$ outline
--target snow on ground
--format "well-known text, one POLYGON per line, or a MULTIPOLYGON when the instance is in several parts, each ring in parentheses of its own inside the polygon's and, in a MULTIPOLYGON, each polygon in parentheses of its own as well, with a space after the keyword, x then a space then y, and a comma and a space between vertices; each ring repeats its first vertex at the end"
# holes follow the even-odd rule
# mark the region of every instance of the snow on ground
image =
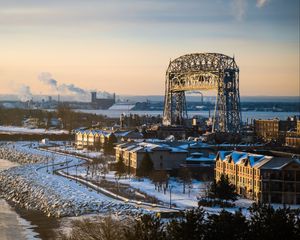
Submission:
MULTIPOLYGON (((174 204, 178 207, 182 208, 186 208, 197 207, 198 203, 197 196, 199 196, 200 191, 202 191, 204 186, 204 182, 196 181, 198 180, 193 180, 192 184, 192 188, 190 189, 190 193, 188 195, 189 189, 187 185, 186 188, 185 194, 183 194, 183 184, 178 181, 174 178, 171 178, 169 182, 169 186, 171 186, 171 200, 172 204, 174 204)), ((156 189, 154 185, 150 179, 146 178, 139 179, 133 178, 127 179, 120 179, 120 183, 128 184, 132 187, 140 191, 145 193, 150 196, 156 197, 159 200, 167 204, 168 206, 170 199, 170 192, 168 188, 165 195, 162 189, 159 193, 156 189)), ((111 172, 105 176, 108 181, 114 181, 114 172, 111 172)))
POLYGON ((7 198, 27 207, 32 207, 54 216, 79 215, 91 212, 100 212, 104 213, 112 211, 113 212, 123 213, 134 212, 138 213, 144 210, 138 209, 132 205, 121 203, 123 202, 110 198, 105 195, 92 190, 80 184, 58 175, 52 174, 52 172, 66 166, 66 160, 69 166, 84 162, 77 157, 65 156, 55 153, 51 153, 37 149, 32 148, 32 143, 28 142, 17 142, 8 146, 19 151, 51 157, 51 159, 48 163, 48 168, 46 163, 33 164, 29 164, 13 168, 0 173, 1 183, 1 188, 4 194, 7 198))
POLYGON ((16 163, 3 159, 0 159, 0 171, 6 169, 17 166, 20 164, 16 163))
MULTIPOLYGON (((183 184, 174 178, 170 178, 169 185, 172 186, 171 199, 171 203, 176 205, 176 208, 183 210, 198 207, 198 201, 197 197, 200 197, 204 195, 204 191, 208 183, 195 180, 194 179, 192 183, 192 187, 190 190, 190 196, 188 193, 189 189, 186 186, 186 192, 187 193, 183 194, 183 184)), ((119 180, 121 183, 130 185, 132 188, 136 189, 140 192, 146 193, 147 195, 152 196, 156 198, 160 201, 167 207, 169 206, 170 198, 170 193, 169 188, 164 195, 163 190, 159 191, 155 190, 155 187, 151 180, 146 178, 141 179, 133 178, 129 178, 125 179, 123 178, 119 180)), ((237 207, 226 208, 226 210, 233 213, 238 210, 241 209, 244 215, 247 216, 249 215, 248 206, 249 208, 254 201, 247 199, 239 199, 235 202, 237 207)), ((212 213, 218 213, 224 209, 220 207, 214 206, 216 207, 203 207, 207 212, 212 213)), ((86 178, 86 170, 85 166, 82 166, 77 169, 77 175, 86 178)), ((108 181, 115 182, 115 176, 114 171, 110 171, 105 178, 108 181)), ((75 168, 70 168, 69 171, 70 174, 75 175, 75 168)), ((91 179, 91 176, 88 178, 91 179)))
MULTIPOLYGON (((172 187, 171 194, 171 200, 172 204, 174 204, 178 207, 183 209, 186 208, 198 207, 198 202, 197 197, 201 191, 202 193, 206 183, 201 181, 193 180, 189 195, 189 189, 187 185, 185 193, 183 195, 183 184, 174 178, 171 178, 168 185, 172 187)), ((166 194, 164 194, 163 190, 159 191, 155 190, 155 187, 151 180, 147 178, 138 179, 136 178, 122 178, 118 181, 121 183, 130 185, 133 188, 148 195, 156 198, 162 202, 167 206, 169 206, 170 197, 170 193, 169 188, 166 192, 166 194)), ((86 177, 86 166, 82 166, 77 168, 77 175, 82 177, 86 177)), ((116 182, 115 175, 115 171, 110 171, 105 178, 107 181, 116 182)), ((70 174, 75 175, 76 168, 70 168, 69 171, 70 174)), ((96 175, 93 179, 96 180, 96 175)))
POLYGON ((65 152, 72 154, 78 154, 78 155, 90 158, 101 158, 99 157, 103 156, 103 152, 89 150, 83 149, 77 149, 71 146, 59 146, 61 147, 57 147, 49 148, 49 149, 62 151, 65 152))
POLYGON ((68 131, 66 130, 48 130, 40 128, 31 129, 29 128, 13 126, 0 126, 0 132, 3 133, 21 133, 38 134, 68 134, 68 131))

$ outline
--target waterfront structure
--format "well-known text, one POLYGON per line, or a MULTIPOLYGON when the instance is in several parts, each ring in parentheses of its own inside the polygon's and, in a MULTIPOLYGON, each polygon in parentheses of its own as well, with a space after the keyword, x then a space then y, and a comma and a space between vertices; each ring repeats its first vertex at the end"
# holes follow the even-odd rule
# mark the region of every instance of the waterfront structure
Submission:
POLYGON ((239 87, 239 69, 235 62, 235 59, 225 55, 217 53, 196 53, 184 55, 171 61, 166 72, 165 89, 165 95, 163 119, 163 125, 167 126, 174 125, 185 125, 185 120, 187 117, 187 112, 185 95, 185 91, 199 91, 217 89, 217 99, 213 121, 213 131, 220 132, 228 132, 235 133, 240 131, 241 117, 239 87))
POLYGON ((238 194, 248 198, 266 203, 296 204, 300 204, 300 160, 291 158, 268 156, 244 152, 232 151, 221 151, 217 153, 215 169, 215 177, 216 181, 220 180, 221 175, 227 175, 230 181, 236 188, 238 194))

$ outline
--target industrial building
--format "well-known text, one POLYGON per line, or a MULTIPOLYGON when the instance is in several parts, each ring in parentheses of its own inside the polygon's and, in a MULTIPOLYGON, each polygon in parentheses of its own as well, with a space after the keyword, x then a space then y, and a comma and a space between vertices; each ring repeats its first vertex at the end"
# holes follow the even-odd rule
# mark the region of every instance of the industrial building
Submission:
POLYGON ((115 100, 116 98, 115 93, 114 93, 112 98, 97 98, 97 93, 95 92, 91 92, 91 104, 94 109, 108 109, 115 104, 116 101, 115 100))

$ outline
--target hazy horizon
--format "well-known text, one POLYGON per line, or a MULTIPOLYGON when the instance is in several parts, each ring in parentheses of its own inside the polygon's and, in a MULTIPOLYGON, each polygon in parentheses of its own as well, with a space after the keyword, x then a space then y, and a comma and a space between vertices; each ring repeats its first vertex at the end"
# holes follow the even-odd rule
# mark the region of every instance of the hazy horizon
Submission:
MULTIPOLYGON (((256 102, 254 101, 261 102, 294 102, 300 100, 300 96, 241 96, 241 101, 244 102, 256 102)), ((150 101, 164 101, 164 95, 124 95, 120 94, 120 95, 116 93, 116 98, 122 101, 128 100, 134 102, 140 102, 149 100, 150 101)), ((0 101, 21 101, 19 95, 15 94, 0 94, 0 101)), ((87 99, 79 99, 75 96, 71 95, 60 95, 60 101, 78 101, 89 102, 91 98, 87 99)), ((32 95, 32 99, 35 101, 48 100, 48 97, 51 96, 53 100, 57 101, 58 95, 32 95)), ((186 97, 188 101, 201 101, 201 95, 187 95, 186 97)), ((216 96, 207 96, 203 96, 204 101, 214 101, 216 96)), ((97 97, 100 98, 105 96, 98 95, 97 97)))

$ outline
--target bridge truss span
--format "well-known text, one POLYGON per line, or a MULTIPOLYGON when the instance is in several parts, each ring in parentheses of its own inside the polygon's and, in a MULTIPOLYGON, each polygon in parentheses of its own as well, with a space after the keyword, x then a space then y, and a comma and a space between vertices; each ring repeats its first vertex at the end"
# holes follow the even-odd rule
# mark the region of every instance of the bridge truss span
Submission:
POLYGON ((163 120, 163 125, 184 125, 185 120, 187 117, 187 112, 185 94, 186 91, 194 91, 217 90, 217 97, 213 122, 213 131, 228 132, 239 132, 241 120, 239 86, 239 69, 235 62, 234 58, 218 53, 197 53, 184 55, 171 61, 166 72, 165 89, 165 98, 163 120))

